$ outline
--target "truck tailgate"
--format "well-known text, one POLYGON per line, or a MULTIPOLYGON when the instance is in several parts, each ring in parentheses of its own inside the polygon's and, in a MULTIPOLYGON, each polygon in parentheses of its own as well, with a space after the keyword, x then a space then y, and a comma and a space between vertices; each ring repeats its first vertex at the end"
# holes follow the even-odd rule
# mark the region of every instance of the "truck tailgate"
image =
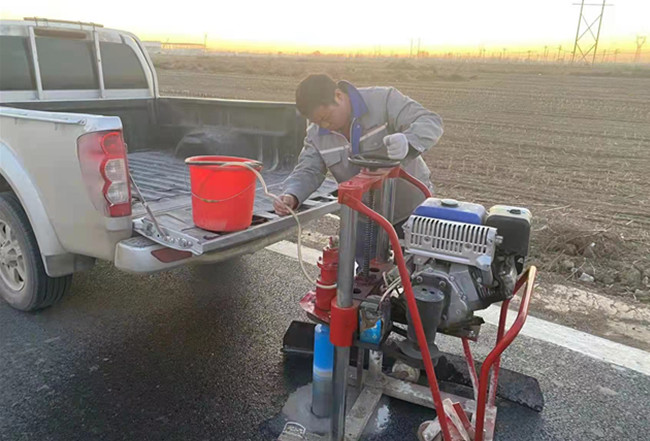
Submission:
MULTIPOLYGON (((163 234, 159 234, 155 224, 147 213, 141 201, 133 201, 133 227, 136 232, 154 241, 174 249, 189 251, 196 255, 232 248, 284 230, 288 230, 295 226, 295 220, 291 217, 280 217, 273 212, 272 201, 266 196, 258 182, 256 193, 253 218, 253 224, 246 230, 229 233, 217 233, 197 228, 194 224, 192 218, 190 180, 188 168, 181 159, 168 152, 160 151, 143 151, 129 154, 129 169, 144 198, 148 203, 163 234)), ((338 210, 335 194, 337 183, 328 178, 319 189, 300 207, 298 215, 303 223, 338 210)), ((281 193, 281 184, 291 170, 277 169, 275 170, 263 170, 262 174, 271 193, 277 194, 281 193)))

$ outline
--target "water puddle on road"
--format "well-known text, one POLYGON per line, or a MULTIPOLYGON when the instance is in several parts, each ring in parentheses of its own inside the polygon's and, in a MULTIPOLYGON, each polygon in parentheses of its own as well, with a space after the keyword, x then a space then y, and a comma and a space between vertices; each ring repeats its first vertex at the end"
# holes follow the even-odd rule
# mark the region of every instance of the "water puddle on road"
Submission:
POLYGON ((328 433, 330 425, 330 418, 319 418, 311 412, 312 392, 312 385, 310 383, 300 387, 295 392, 291 393, 282 409, 282 415, 287 421, 296 422, 302 425, 308 432, 323 435, 328 433))

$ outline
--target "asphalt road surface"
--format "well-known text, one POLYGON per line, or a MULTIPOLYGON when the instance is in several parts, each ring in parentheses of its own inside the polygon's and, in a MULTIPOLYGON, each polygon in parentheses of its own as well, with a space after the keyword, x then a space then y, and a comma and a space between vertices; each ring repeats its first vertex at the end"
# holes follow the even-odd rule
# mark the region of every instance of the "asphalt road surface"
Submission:
MULTIPOLYGON (((277 437, 282 408, 290 394, 310 380, 309 364, 285 359, 281 351, 282 337, 291 320, 304 319, 296 301, 309 287, 299 273, 296 261, 266 250, 216 266, 184 268, 156 275, 128 275, 102 263, 89 272, 75 275, 72 294, 59 305, 34 315, 14 311, 6 303, 0 303, 0 440, 272 440, 277 437)), ((650 376, 598 361, 557 346, 527 337, 519 337, 506 352, 501 366, 537 377, 545 395, 546 407, 541 414, 504 401, 499 406, 496 440, 645 440, 650 429, 647 406, 650 399, 650 376)), ((413 440, 420 422, 433 416, 431 411, 386 398, 366 438, 372 440, 413 440)), ((441 338, 442 350, 459 352, 460 342, 441 338)), ((494 327, 486 325, 482 337, 493 342, 494 327)), ((475 348, 479 357, 485 356, 485 345, 475 348)))

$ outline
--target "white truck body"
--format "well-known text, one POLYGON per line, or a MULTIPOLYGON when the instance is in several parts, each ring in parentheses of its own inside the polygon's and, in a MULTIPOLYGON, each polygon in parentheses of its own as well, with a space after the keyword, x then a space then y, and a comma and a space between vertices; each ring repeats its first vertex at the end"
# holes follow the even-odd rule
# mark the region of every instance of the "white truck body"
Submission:
MULTIPOLYGON (((96 259, 112 261, 120 269, 133 272, 159 271, 185 264, 215 262, 255 251, 285 237, 295 224, 291 218, 281 218, 273 213, 270 202, 257 192, 254 225, 247 230, 228 234, 218 234, 197 229, 191 222, 191 196, 184 158, 196 154, 217 154, 246 157, 264 162, 264 177, 270 182, 272 191, 280 191, 280 184, 295 164, 304 138, 305 120, 298 116, 293 104, 226 100, 160 97, 153 63, 139 40, 131 33, 104 28, 98 25, 33 19, 0 22, 0 191, 12 192, 20 202, 31 226, 47 277, 58 278, 91 267, 96 259), (142 203, 134 198, 128 215, 111 217, 97 208, 84 180, 78 142, 83 135, 97 132, 121 132, 128 149, 129 169, 165 230, 195 239, 196 247, 188 252, 163 245, 133 228, 150 220, 142 203)), ((328 181, 302 208, 300 215, 305 222, 338 209, 333 193, 337 186, 328 181)), ((3 272, 0 251, 0 277, 3 272)))

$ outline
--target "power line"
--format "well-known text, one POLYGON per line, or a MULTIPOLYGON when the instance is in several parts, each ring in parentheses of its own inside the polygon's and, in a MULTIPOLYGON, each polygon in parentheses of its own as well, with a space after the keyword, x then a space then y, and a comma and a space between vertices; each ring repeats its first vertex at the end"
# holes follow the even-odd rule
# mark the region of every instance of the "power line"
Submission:
POLYGON ((635 54, 634 62, 637 63, 640 61, 641 49, 644 44, 645 44, 646 40, 646 36, 637 35, 636 39, 636 43, 637 47, 635 54))
POLYGON ((603 0, 602 3, 585 3, 585 0, 582 0, 581 3, 575 3, 572 5, 579 5, 580 9, 572 57, 572 62, 576 62, 576 56, 579 55, 579 61, 583 61, 592 65, 595 61, 603 19, 605 7, 614 5, 606 4, 606 0, 603 0), (600 6, 600 13, 590 22, 587 20, 585 6, 600 6), (596 32, 594 35, 593 27, 598 23, 596 32), (591 61, 588 60, 591 54, 591 61), (584 30, 582 28, 586 26, 584 30))

